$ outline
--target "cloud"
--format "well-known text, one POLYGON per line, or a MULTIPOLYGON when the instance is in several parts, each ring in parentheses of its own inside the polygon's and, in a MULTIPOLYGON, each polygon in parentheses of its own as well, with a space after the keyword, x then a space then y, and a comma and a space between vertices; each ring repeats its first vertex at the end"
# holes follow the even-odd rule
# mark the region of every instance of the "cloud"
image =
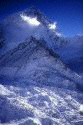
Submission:
POLYGON ((54 22, 53 24, 49 24, 49 29, 54 30, 56 29, 56 24, 58 23, 54 22))
POLYGON ((60 37, 62 36, 62 34, 58 32, 56 32, 56 35, 60 37))
POLYGON ((25 15, 22 15, 21 13, 21 18, 25 21, 31 25, 35 26, 39 26, 40 24, 40 23, 37 19, 36 17, 32 18, 25 15))

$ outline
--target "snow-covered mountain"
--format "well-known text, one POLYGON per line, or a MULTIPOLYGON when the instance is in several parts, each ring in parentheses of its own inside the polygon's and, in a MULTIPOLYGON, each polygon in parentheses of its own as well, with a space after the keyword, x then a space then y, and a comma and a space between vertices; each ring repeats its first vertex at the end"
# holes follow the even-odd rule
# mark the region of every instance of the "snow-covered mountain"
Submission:
POLYGON ((27 37, 31 37, 32 36, 39 40, 40 39, 45 39, 43 40, 47 41, 48 46, 50 46, 54 51, 55 49, 55 48, 59 47, 66 43, 65 39, 62 37, 60 37, 60 32, 59 34, 56 30, 56 23, 51 21, 47 19, 47 17, 43 15, 40 11, 34 8, 30 8, 30 9, 27 10, 27 8, 25 11, 19 12, 8 17, 9 18, 4 19, 4 21, 0 23, 0 28, 1 32, 0 34, 2 33, 5 40, 4 42, 5 46, 5 51, 14 47, 18 44, 24 41, 27 37))
POLYGON ((42 84, 46 83, 47 81, 47 84, 52 84, 51 81, 52 80, 54 81, 53 84, 55 83, 55 79, 56 81, 56 85, 60 86, 65 86, 67 87, 67 82, 66 85, 64 79, 68 79, 68 81, 73 81, 70 83, 68 85, 68 89, 70 85, 72 90, 74 84, 74 86, 77 84, 72 83, 75 82, 80 86, 81 82, 81 77, 67 68, 60 60, 58 55, 51 50, 53 49, 48 48, 45 43, 47 43, 43 40, 37 40, 33 37, 30 37, 32 38, 26 40, 26 42, 21 43, 15 48, 9 51, 5 54, 1 56, 0 60, 0 64, 1 70, 0 75, 4 75, 8 77, 19 78, 27 79, 33 83, 36 81, 38 81, 39 82, 35 82, 38 84, 42 82, 42 84), (63 80, 63 84, 61 83, 63 80), (60 85, 59 84, 59 83, 62 84, 60 85), (11 71, 11 75, 10 73, 11 71), (60 80, 60 82, 58 81, 60 80), (53 79, 54 77, 54 80, 53 79))
POLYGON ((59 35, 56 30, 56 23, 53 23, 50 21, 37 10, 33 8, 20 12, 10 16, 1 23, 0 28, 1 33, 0 37, 1 41, 0 46, 1 44, 0 64, 0 121, 0 125, 82 125, 83 121, 83 92, 82 94, 83 88, 83 78, 79 75, 71 70, 61 61, 59 53, 61 48, 65 47, 69 44, 67 40, 59 35))
POLYGON ((67 66, 73 70, 79 73, 83 73, 83 67, 82 69, 83 59, 83 37, 81 36, 76 36, 72 38, 66 38, 61 35, 57 30, 57 26, 56 22, 53 22, 50 20, 45 16, 40 11, 33 7, 29 9, 27 9, 25 10, 14 14, 8 17, 2 21, 0 23, 0 55, 7 52, 9 50, 16 47, 18 44, 24 41, 28 38, 32 36, 36 38, 38 40, 42 39, 46 41, 48 46, 48 47, 52 48, 53 51, 58 53, 65 64, 67 64, 67 66))

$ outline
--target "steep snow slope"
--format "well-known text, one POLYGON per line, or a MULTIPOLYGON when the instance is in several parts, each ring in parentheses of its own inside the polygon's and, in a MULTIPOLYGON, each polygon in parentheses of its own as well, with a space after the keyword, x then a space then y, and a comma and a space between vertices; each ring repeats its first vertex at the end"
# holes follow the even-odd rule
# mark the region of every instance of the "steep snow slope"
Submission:
POLYGON ((38 11, 32 8, 32 9, 21 12, 9 17, 1 23, 0 28, 1 38, 0 36, 1 41, 0 46, 1 44, 0 57, 0 125, 82 125, 83 123, 83 92, 82 94, 83 86, 83 80, 81 76, 71 70, 60 60, 60 56, 56 52, 56 48, 63 46, 67 41, 57 35, 55 23, 51 22, 38 11), (35 20, 35 25, 34 23, 35 20))
POLYGON ((34 84, 34 83, 39 84, 47 84, 51 85, 51 84, 55 86, 63 86, 67 88, 74 89, 79 86, 79 87, 82 86, 81 82, 82 84, 81 76, 78 75, 67 68, 60 60, 57 54, 52 51, 52 49, 48 48, 46 44, 47 42, 43 40, 36 40, 35 38, 31 37, 31 38, 20 44, 14 49, 9 51, 5 54, 0 57, 0 75, 8 77, 15 79, 16 78, 21 79, 21 78, 34 84), (68 81, 65 81, 66 80, 68 81))
POLYGON ((9 51, 1 57, 0 58, 0 110, 1 114, 0 115, 0 119, 1 123, 0 125, 57 125, 82 125, 83 121, 82 110, 80 107, 83 107, 83 101, 82 92, 81 92, 77 90, 81 90, 82 86, 81 81, 81 77, 67 68, 60 60, 57 54, 52 51, 51 49, 46 47, 45 41, 41 40, 36 40, 35 38, 31 37, 32 38, 28 39, 24 42, 18 45, 16 48, 9 51))
POLYGON ((79 73, 83 73, 83 46, 83 38, 79 36, 80 37, 69 38, 65 38, 58 33, 57 31, 57 27, 56 23, 51 21, 38 10, 36 8, 32 7, 32 8, 24 10, 24 11, 16 13, 10 16, 4 20, 5 21, 0 22, 0 55, 4 53, 10 49, 14 48, 20 43, 24 41, 28 36, 28 38, 32 36, 36 38, 37 40, 44 39, 47 43, 48 47, 52 48, 53 51, 58 53, 59 54, 61 59, 67 64, 67 66, 73 70, 79 73))

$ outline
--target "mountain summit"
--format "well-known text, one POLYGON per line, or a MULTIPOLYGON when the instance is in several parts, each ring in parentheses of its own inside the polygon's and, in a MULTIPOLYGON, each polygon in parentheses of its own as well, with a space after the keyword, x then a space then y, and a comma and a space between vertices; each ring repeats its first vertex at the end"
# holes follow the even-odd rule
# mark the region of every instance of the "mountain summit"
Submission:
POLYGON ((37 10, 33 8, 32 9, 26 10, 12 15, 7 18, 1 22, 0 29, 0 113, 0 125, 56 125, 76 125, 76 124, 80 125, 82 122, 83 104, 82 106, 83 100, 82 91, 83 86, 82 82, 83 80, 82 76, 79 75, 67 67, 67 65, 61 60, 57 50, 64 47, 67 43, 66 39, 58 35, 56 29, 56 23, 50 21, 37 10))
POLYGON ((0 23, 0 28, 1 34, 2 32, 5 39, 4 44, 6 45, 1 47, 4 48, 5 46, 5 52, 8 49, 10 49, 14 47, 18 44, 22 42, 28 37, 32 36, 39 40, 40 39, 45 39, 43 40, 47 41, 48 45, 49 46, 53 48, 53 50, 56 48, 61 46, 65 44, 66 42, 64 38, 59 35, 61 34, 56 31, 56 23, 54 22, 49 21, 46 16, 45 16, 38 10, 34 8, 30 8, 29 10, 27 9, 25 10, 12 15, 5 19, 4 20, 4 21, 0 23))

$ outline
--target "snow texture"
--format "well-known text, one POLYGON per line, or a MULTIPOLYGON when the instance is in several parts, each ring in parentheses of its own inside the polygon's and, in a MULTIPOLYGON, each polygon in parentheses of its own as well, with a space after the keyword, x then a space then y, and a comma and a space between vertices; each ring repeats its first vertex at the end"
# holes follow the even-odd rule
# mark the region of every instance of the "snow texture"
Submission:
POLYGON ((59 36, 55 30, 49 29, 49 25, 54 23, 50 21, 37 10, 33 8, 30 9, 20 12, 10 16, 1 23, 0 28, 0 125, 83 125, 83 76, 76 73, 67 67, 67 65, 61 61, 59 54, 64 50, 63 52, 67 52, 65 46, 69 46, 71 43, 63 37, 59 36), (33 21, 30 19, 34 19, 40 23, 40 25, 36 25, 34 26, 29 24, 28 21, 33 21), (22 18, 21 14, 29 17, 27 22, 22 18))

